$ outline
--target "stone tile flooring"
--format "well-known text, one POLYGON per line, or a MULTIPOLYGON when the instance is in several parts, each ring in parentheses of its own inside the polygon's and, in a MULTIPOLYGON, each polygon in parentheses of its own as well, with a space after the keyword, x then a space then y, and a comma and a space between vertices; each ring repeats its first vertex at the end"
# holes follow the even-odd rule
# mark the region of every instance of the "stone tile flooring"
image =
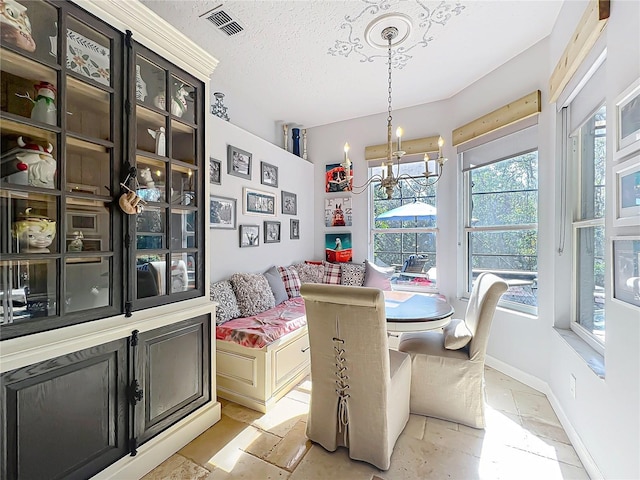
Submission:
POLYGON ((487 405, 485 430, 478 430, 454 423, 431 418, 413 415, 397 441, 388 471, 382 471, 366 463, 350 460, 345 448, 331 453, 312 443, 305 436, 306 420, 311 384, 309 379, 302 382, 265 415, 221 399, 223 416, 220 421, 144 477, 143 480, 265 480, 269 479, 306 480, 326 479, 333 480, 471 479, 525 479, 540 480, 589 478, 550 405, 545 395, 487 366, 485 375, 487 405))

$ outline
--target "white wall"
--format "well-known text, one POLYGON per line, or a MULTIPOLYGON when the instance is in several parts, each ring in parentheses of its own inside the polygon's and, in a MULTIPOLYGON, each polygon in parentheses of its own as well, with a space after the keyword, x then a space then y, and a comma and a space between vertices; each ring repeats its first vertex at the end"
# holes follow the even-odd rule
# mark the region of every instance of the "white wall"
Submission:
POLYGON ((260 245, 256 247, 239 248, 239 229, 231 230, 211 229, 208 248, 212 282, 225 279, 236 272, 261 273, 272 265, 289 265, 295 261, 311 259, 313 255, 313 196, 306 194, 313 190, 313 165, 306 161, 230 123, 210 115, 212 137, 210 141, 211 156, 222 162, 222 185, 210 185, 208 193, 237 199, 237 224, 252 224, 260 226, 260 245), (242 187, 247 187, 277 194, 277 217, 249 215, 242 214, 242 187), (248 180, 227 174, 227 144, 235 146, 252 154, 252 179, 248 180), (278 188, 262 185, 260 181, 260 164, 261 160, 278 167, 279 181, 278 188), (281 221, 281 242, 264 244, 263 225, 264 220, 281 221), (281 214, 281 190, 297 194, 298 214, 294 216, 281 214), (300 220, 300 240, 290 240, 290 222, 291 218, 300 220))
MULTIPOLYGON (((548 79, 586 7, 587 1, 565 1, 552 35, 450 99, 394 112, 394 126, 403 125, 407 139, 440 134, 447 140, 444 153, 450 160, 438 185, 438 287, 451 300, 460 315, 467 305, 457 299, 462 258, 459 254, 458 206, 460 173, 456 169, 455 151, 451 147, 451 130, 537 89, 542 91, 542 112, 539 117, 539 313, 534 317, 498 310, 494 320, 488 350, 490 356, 549 385, 551 397, 561 416, 568 419, 579 440, 595 463, 595 467, 585 458, 592 475, 608 478, 640 478, 640 313, 611 300, 609 293, 606 300, 607 339, 606 346, 606 380, 601 380, 553 329, 554 325, 567 325, 570 300, 570 257, 557 254, 559 202, 559 169, 560 141, 557 137, 558 119, 555 106, 548 103, 548 79), (569 374, 576 376, 576 399, 569 395, 569 374)), ((314 163, 315 185, 315 257, 322 257, 324 250, 323 206, 325 197, 323 176, 325 164, 341 161, 344 141, 350 142, 356 186, 367 178, 364 156, 364 146, 384 143, 386 136, 386 113, 309 129, 309 154, 314 163)), ((611 127, 614 123, 614 100, 640 73, 640 2, 622 1, 611 3, 611 16, 605 32, 608 48, 606 93, 611 127)), ((353 195, 354 222, 352 234, 355 262, 366 258, 369 248, 368 195, 353 195)), ((607 236, 631 233, 630 229, 613 230, 610 217, 607 221, 607 236)), ((611 178, 612 149, 608 146, 608 178, 611 178)), ((612 146, 613 128, 608 128, 608 144, 612 146)), ((613 195, 609 189, 607 201, 611 204, 613 195)))

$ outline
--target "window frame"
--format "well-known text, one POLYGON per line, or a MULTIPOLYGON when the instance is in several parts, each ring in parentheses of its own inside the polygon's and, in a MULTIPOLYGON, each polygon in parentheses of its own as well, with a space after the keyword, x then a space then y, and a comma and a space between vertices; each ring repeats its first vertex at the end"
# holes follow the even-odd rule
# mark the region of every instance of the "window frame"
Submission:
MULTIPOLYGON (((569 148, 564 154, 569 157, 565 159, 570 166, 570 170, 578 180, 571 196, 571 218, 569 222, 571 230, 571 260, 572 264, 570 318, 569 326, 571 330, 597 352, 604 355, 606 339, 606 317, 603 337, 597 336, 580 324, 578 303, 579 303, 580 276, 579 261, 580 254, 579 241, 579 233, 581 229, 601 227, 605 230, 606 204, 601 217, 586 218, 582 211, 583 201, 582 203, 584 167, 582 153, 582 128, 604 107, 606 116, 606 102, 601 101, 576 129, 572 130, 565 126, 562 132, 563 138, 567 139, 569 148)), ((605 178, 603 198, 606 198, 606 142, 605 144, 605 165, 604 172, 605 178)), ((610 267, 607 263, 606 244, 603 254, 605 271, 610 267)), ((606 280, 603 285, 603 293, 606 297, 608 285, 606 280)), ((606 140, 607 123, 605 119, 604 134, 600 135, 606 140)), ((571 102, 566 108, 571 116, 571 102)))
MULTIPOLYGON (((462 236, 461 240, 462 252, 462 275, 461 298, 469 300, 473 285, 473 271, 471 267, 470 248, 470 235, 474 232, 520 232, 532 230, 536 230, 536 238, 538 238, 539 222, 508 225, 496 225, 475 227, 471 226, 472 204, 471 179, 471 172, 476 169, 501 162, 508 161, 520 156, 535 152, 539 154, 539 147, 536 140, 536 147, 517 151, 507 150, 512 152, 484 162, 476 167, 464 169, 464 150, 458 153, 459 164, 462 180, 462 213, 461 226, 462 236)), ((498 306, 515 312, 537 316, 538 312, 538 305, 533 306, 500 298, 498 306)), ((485 143, 488 144, 492 141, 503 139, 514 134, 508 134, 485 143)), ((532 289, 538 289, 536 277, 533 284, 532 289)), ((536 242, 536 257, 539 257, 539 247, 536 242)), ((536 189, 539 195, 539 183, 536 189)), ((537 218, 539 218, 539 210, 537 210, 537 218)), ((537 157, 539 162, 539 155, 537 157)))
MULTIPOLYGON (((375 190, 380 187, 380 181, 372 182, 368 191, 369 234, 369 246, 368 257, 369 261, 373 263, 375 259, 375 234, 416 234, 425 233, 434 235, 435 251, 435 267, 437 270, 438 256, 438 250, 437 246, 439 229, 437 226, 433 227, 411 227, 405 228, 401 227, 387 228, 381 229, 375 227, 375 190)), ((438 293, 438 283, 436 278, 435 285, 429 286, 402 284, 392 284, 394 290, 398 290, 415 291, 429 293, 438 293)), ((370 165, 368 168, 368 174, 369 178, 376 174, 376 170, 382 167, 378 165, 370 165)), ((413 161, 401 162, 401 165, 405 166, 411 164, 422 164, 425 162, 418 160, 413 161)), ((437 204, 437 185, 432 185, 434 189, 433 194, 434 204, 437 204)), ((419 196, 408 185, 405 190, 409 191, 414 199, 419 196)), ((405 178, 401 178, 398 183, 398 189, 401 183, 410 181, 405 178)), ((412 174, 411 178, 419 180, 421 176, 412 174)), ((410 196, 404 196, 399 200, 407 200, 410 196)), ((429 194, 420 198, 431 197, 429 194)), ((399 272, 395 272, 394 277, 398 276, 399 272)), ((398 254, 403 255, 402 248, 398 254)))

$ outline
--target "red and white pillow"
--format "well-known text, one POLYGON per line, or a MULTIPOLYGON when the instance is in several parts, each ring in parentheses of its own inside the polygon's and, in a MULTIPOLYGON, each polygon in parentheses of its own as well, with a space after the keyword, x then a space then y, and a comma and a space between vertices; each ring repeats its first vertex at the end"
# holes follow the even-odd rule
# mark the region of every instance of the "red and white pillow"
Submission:
POLYGON ((301 281, 295 269, 290 267, 277 266, 278 270, 282 279, 286 291, 289 298, 300 297, 300 293, 301 281))
POLYGON ((341 268, 339 264, 335 264, 327 262, 323 262, 324 268, 324 272, 323 283, 328 284, 341 285, 341 268))

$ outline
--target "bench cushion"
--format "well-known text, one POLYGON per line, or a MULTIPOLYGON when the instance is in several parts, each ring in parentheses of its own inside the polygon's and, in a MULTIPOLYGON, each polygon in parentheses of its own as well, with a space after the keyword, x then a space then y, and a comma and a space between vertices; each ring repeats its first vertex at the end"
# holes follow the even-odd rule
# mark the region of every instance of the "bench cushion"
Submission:
POLYGON ((256 315, 234 319, 226 322, 216 328, 216 339, 228 341, 250 348, 261 348, 273 342, 286 334, 306 325, 304 302, 300 296, 288 300, 275 307, 256 315))

